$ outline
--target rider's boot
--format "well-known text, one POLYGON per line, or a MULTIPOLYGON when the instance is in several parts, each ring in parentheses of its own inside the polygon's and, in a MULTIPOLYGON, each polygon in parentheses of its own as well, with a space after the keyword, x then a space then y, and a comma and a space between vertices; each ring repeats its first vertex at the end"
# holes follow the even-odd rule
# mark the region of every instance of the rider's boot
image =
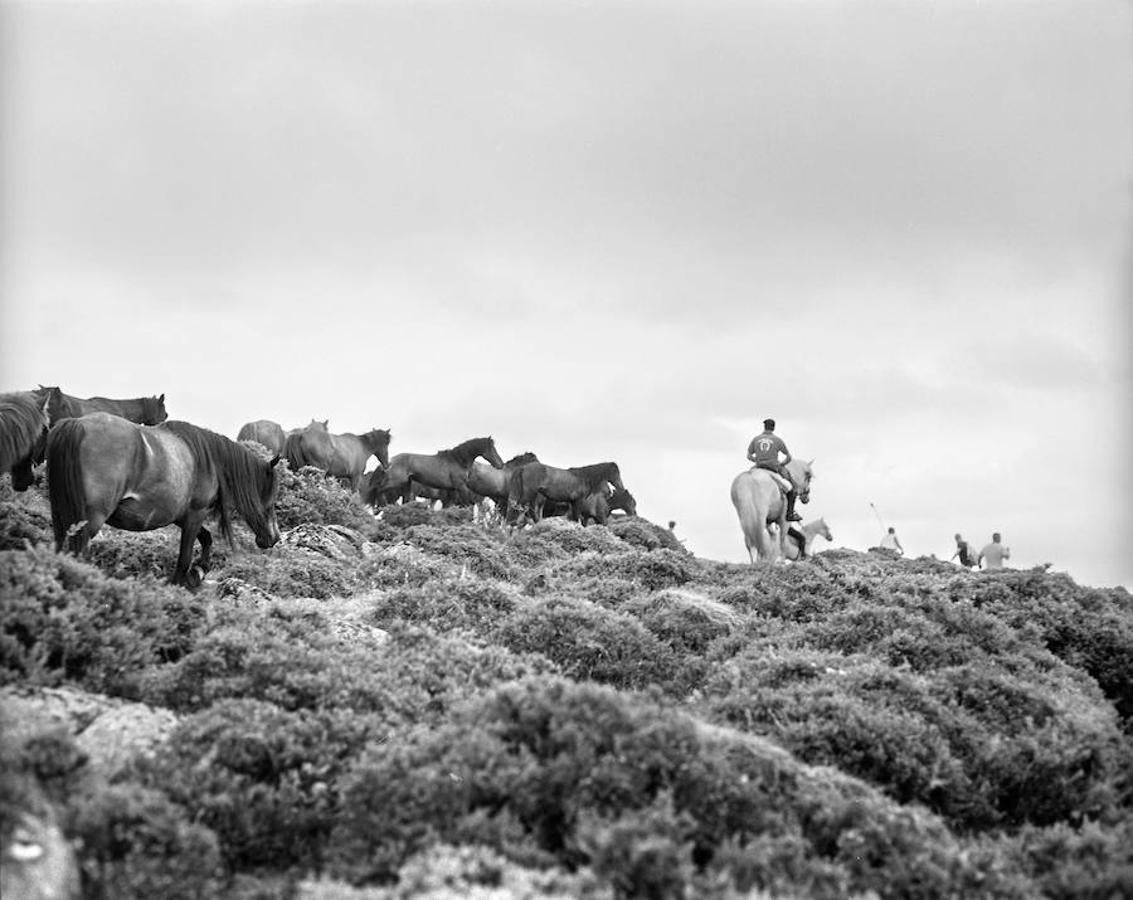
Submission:
POLYGON ((793 490, 787 493, 787 506, 786 521, 801 521, 802 517, 796 513, 794 509, 797 495, 797 491, 793 490))

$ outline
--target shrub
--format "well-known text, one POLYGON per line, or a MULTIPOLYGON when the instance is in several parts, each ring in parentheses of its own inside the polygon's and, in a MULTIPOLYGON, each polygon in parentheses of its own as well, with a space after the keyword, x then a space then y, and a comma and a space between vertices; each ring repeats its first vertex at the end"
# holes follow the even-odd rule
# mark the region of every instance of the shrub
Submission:
MULTIPOLYGON (((932 817, 895 807, 857 783, 807 772, 782 751, 730 733, 705 731, 686 715, 593 686, 573 684, 559 679, 531 679, 499 688, 458 711, 450 722, 433 731, 415 730, 367 750, 344 785, 342 814, 333 841, 332 873, 359 883, 392 878, 406 859, 432 843, 483 842, 510 857, 569 867, 599 863, 606 879, 626 890, 669 896, 692 895, 691 871, 702 873, 705 884, 728 884, 731 873, 719 868, 718 849, 743 847, 754 841, 783 836, 806 848, 806 857, 826 863, 827 881, 854 892, 875 891, 882 897, 958 895, 972 891, 983 875, 969 864, 957 842, 932 817)), ((743 874, 750 883, 799 886, 791 870, 750 869, 743 874)), ((794 863, 787 854, 763 854, 767 864, 794 863)), ((813 886, 815 867, 805 872, 813 886)))
POLYGON ((1033 631, 1055 655, 1092 676, 1115 705, 1127 731, 1133 732, 1133 598, 1123 589, 1100 590, 1080 587, 1065 575, 1050 575, 1040 569, 1027 571, 1006 570, 994 573, 985 573, 983 578, 953 586, 954 599, 965 599, 1012 627, 1033 631))
POLYGON ((516 597, 495 584, 471 579, 459 580, 432 582, 422 586, 394 589, 379 597, 373 606, 373 621, 382 627, 396 621, 414 622, 428 625, 436 631, 467 629, 482 635, 488 635, 499 622, 516 608, 516 597))
POLYGON ((17 494, 12 487, 10 476, 0 476, 0 550, 21 550, 40 544, 54 546, 49 506, 43 489, 33 487, 22 494, 17 494))
POLYGON ((634 598, 623 605, 622 609, 639 617, 649 630, 681 653, 703 653, 713 641, 731 632, 738 624, 739 618, 732 609, 703 595, 687 591, 672 589, 634 598))
POLYGON ((279 610, 267 615, 233 615, 229 622, 199 641, 197 648, 176 664, 149 671, 142 685, 145 701, 183 712, 197 712, 229 697, 269 701, 288 711, 342 709, 374 715, 389 726, 441 716, 453 702, 498 683, 550 668, 546 660, 518 657, 499 647, 478 648, 458 638, 443 638, 419 628, 391 626, 389 639, 376 655, 373 648, 352 645, 335 637, 317 615, 289 618, 279 610))
POLYGON ((496 637, 502 644, 519 653, 540 653, 557 664, 565 675, 581 680, 591 680, 631 690, 670 683, 678 674, 679 664, 672 650, 650 633, 633 616, 607 610, 587 602, 565 598, 549 598, 518 608, 498 626, 496 637))
POLYGON ((482 576, 504 578, 510 574, 510 566, 504 554, 490 534, 483 527, 469 523, 460 525, 449 525, 442 527, 426 524, 406 528, 404 539, 428 553, 443 557, 459 564, 468 566, 471 571, 482 576))
POLYGON ((286 553, 273 552, 231 560, 215 572, 218 578, 238 578, 277 597, 311 597, 322 599, 350 594, 360 586, 358 565, 354 562, 333 560, 309 551, 291 551, 286 553))
POLYGON ((607 523, 609 530, 621 540, 633 546, 647 550, 666 549, 688 554, 687 550, 678 538, 668 529, 660 527, 645 519, 635 516, 612 516, 607 523))
POLYGON ((89 565, 42 548, 26 552, 2 551, 0 559, 0 680, 54 684, 65 678, 76 681, 93 690, 130 697, 136 696, 136 675, 149 665, 175 661, 189 651, 204 626, 205 610, 201 601, 185 591, 147 578, 123 580, 108 578, 89 565))
POLYGON ((694 579, 698 571, 698 564, 694 558, 671 550, 640 551, 631 550, 614 553, 585 552, 573 557, 554 569, 554 574, 561 578, 612 577, 634 582, 646 590, 655 590, 683 585, 694 579))
POLYGON ((221 854, 232 869, 243 870, 266 866, 279 871, 317 869, 321 864, 325 841, 334 821, 338 804, 337 781, 343 768, 373 735, 372 723, 363 717, 337 711, 285 711, 271 704, 253 700, 225 700, 183 721, 151 762, 143 763, 139 769, 146 783, 160 789, 189 812, 191 820, 207 826, 219 837, 221 854))
POLYGON ((276 517, 280 529, 286 530, 305 524, 341 525, 370 536, 376 533, 374 516, 368 511, 356 493, 345 488, 335 479, 327 477, 325 473, 315 467, 303 467, 297 473, 281 463, 276 468, 279 484, 276 506, 276 517))
POLYGON ((1113 829, 1105 829, 1097 823, 1088 822, 1077 828, 1059 824, 1044 828, 1026 826, 1004 841, 1013 862, 1034 881, 1044 897, 1058 898, 1133 897, 1133 830, 1128 819, 1113 829))
POLYGON ((72 799, 70 830, 79 840, 82 849, 80 859, 84 877, 84 897, 117 900, 129 898, 193 898, 219 896, 223 885, 223 868, 216 834, 207 827, 191 820, 186 808, 173 802, 159 790, 148 789, 135 784, 115 784, 72 799))
POLYGON ((711 711, 722 720, 775 740, 809 763, 832 765, 879 786, 901 803, 922 802, 968 830, 1029 821, 1040 824, 1111 812, 1118 803, 1122 741, 1104 707, 1091 713, 1077 711, 1094 703, 1071 684, 1048 676, 1038 684, 1022 681, 1004 672, 974 665, 923 675, 891 668, 864 656, 848 657, 806 649, 770 652, 768 647, 755 647, 723 667, 705 686, 711 711))

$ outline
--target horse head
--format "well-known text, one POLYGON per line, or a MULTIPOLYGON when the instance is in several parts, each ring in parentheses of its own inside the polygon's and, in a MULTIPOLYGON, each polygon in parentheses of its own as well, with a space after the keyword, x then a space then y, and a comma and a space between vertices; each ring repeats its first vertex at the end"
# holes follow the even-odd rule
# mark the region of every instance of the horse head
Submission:
POLYGON ((538 462, 536 454, 530 451, 525 452, 517 455, 504 464, 504 468, 509 469, 514 469, 531 462, 538 462))
POLYGON ((816 524, 816 534, 823 537, 828 541, 833 541, 833 536, 824 518, 820 518, 816 524))
POLYGON ((615 489, 609 500, 608 505, 611 510, 620 508, 626 512, 629 516, 636 516, 636 501, 632 494, 625 488, 615 489))
POLYGON ((35 392, 37 399, 44 398, 45 405, 50 423, 54 423, 61 418, 65 418, 71 415, 63 393, 58 386, 48 386, 40 385, 35 392))
POLYGON ((382 468, 388 468, 389 464, 388 450, 391 438, 390 430, 373 428, 363 436, 363 441, 377 458, 382 468))
POLYGON ((275 545, 281 538, 276 516, 276 503, 281 479, 276 467, 282 458, 279 454, 275 454, 270 461, 263 461, 262 457, 257 458, 258 464, 265 467, 261 472, 261 476, 257 479, 259 488, 259 515, 244 515, 254 532, 256 545, 262 549, 267 549, 275 545))
POLYGON ((142 398, 142 424, 149 425, 156 425, 168 420, 168 415, 165 406, 165 396, 164 393, 159 396, 154 396, 142 398))
POLYGON ((505 464, 498 452, 496 448, 492 437, 490 436, 479 440, 482 442, 479 446, 477 455, 483 458, 494 468, 499 469, 503 469, 505 464))
POLYGON ((805 504, 809 502, 809 496, 810 484, 813 478, 813 458, 806 462, 792 458, 791 462, 787 464, 797 489, 799 501, 805 504))

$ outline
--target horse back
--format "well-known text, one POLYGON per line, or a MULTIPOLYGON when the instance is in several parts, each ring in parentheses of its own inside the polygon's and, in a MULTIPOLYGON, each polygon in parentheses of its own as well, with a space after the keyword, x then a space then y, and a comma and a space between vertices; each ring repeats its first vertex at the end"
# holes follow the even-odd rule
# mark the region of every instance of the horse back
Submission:
POLYGON ((482 463, 474 463, 468 471, 468 486, 477 493, 484 496, 501 497, 508 493, 508 484, 510 473, 507 469, 500 470, 482 463))
POLYGON ((238 442, 249 440, 257 442, 276 454, 283 454, 285 446, 285 434, 281 425, 269 420, 259 420, 247 423, 240 429, 237 438, 238 442))
POLYGON ((121 491, 121 497, 158 496, 169 505, 180 507, 187 504, 196 487, 197 465, 189 446, 174 433, 163 428, 143 426, 107 412, 97 412, 77 419, 84 431, 81 459, 86 478, 91 487, 100 485, 105 489, 121 491))

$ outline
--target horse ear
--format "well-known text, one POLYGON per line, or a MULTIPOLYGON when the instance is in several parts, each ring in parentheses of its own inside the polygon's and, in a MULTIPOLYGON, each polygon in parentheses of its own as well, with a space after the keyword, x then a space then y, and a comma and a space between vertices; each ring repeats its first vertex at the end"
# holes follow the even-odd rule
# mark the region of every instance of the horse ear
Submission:
POLYGON ((164 403, 165 399, 165 394, 163 393, 158 398, 159 402, 164 403))

